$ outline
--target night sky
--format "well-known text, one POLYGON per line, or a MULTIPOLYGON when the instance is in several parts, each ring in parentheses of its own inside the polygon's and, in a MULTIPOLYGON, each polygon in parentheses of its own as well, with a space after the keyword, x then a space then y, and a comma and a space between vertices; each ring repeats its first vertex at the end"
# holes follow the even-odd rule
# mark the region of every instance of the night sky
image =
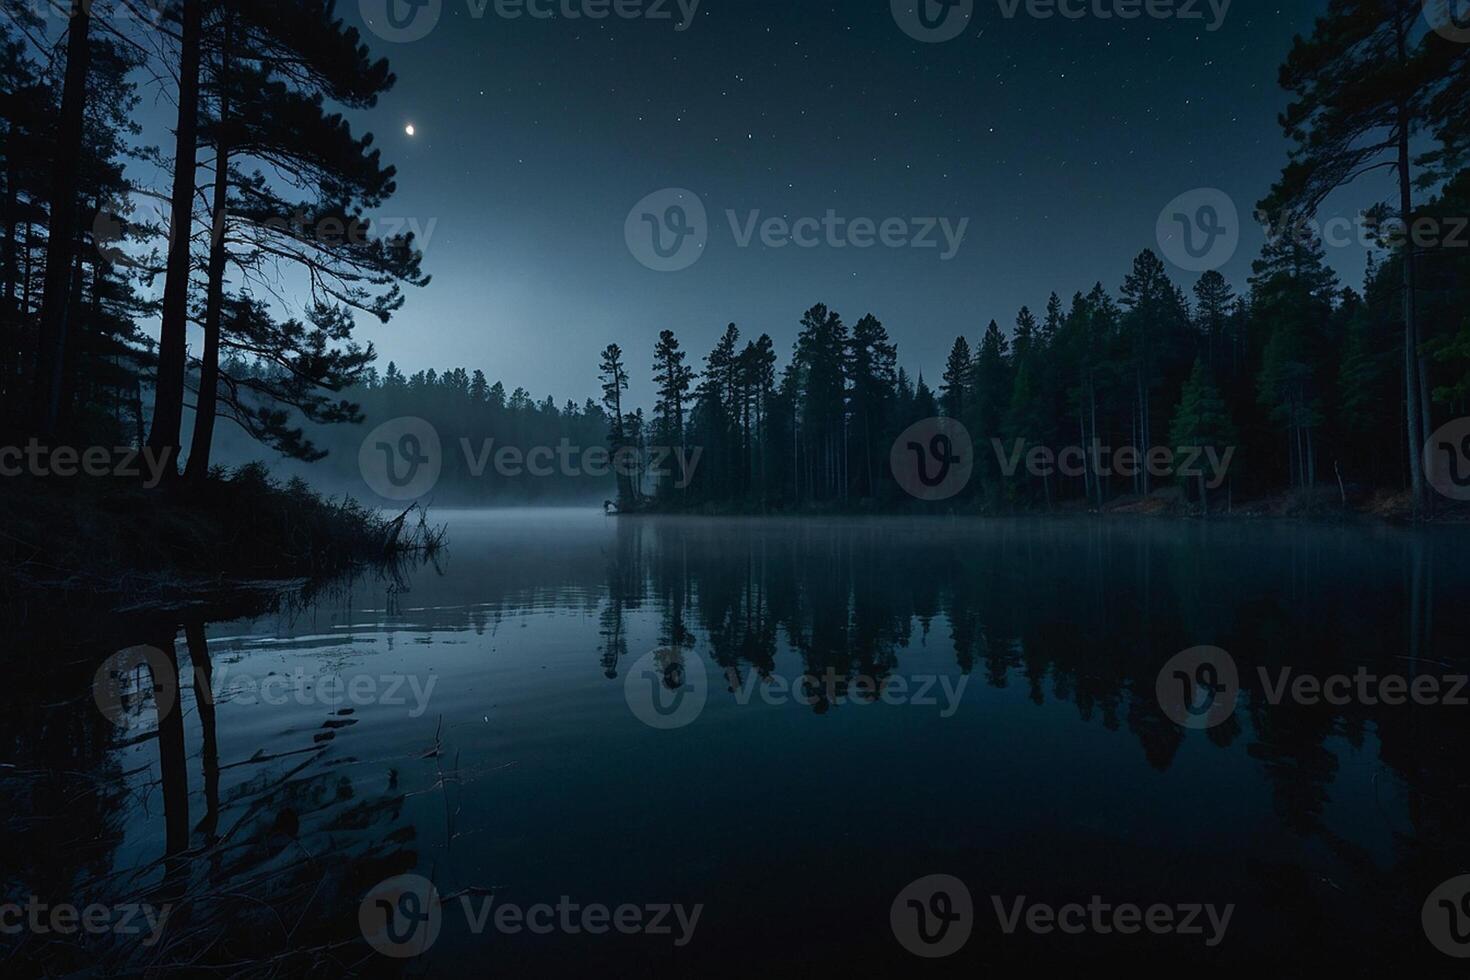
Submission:
MULTIPOLYGON (((868 311, 882 319, 899 345, 902 365, 935 381, 956 334, 976 338, 992 317, 1008 329, 1023 303, 1040 313, 1052 289, 1067 299, 1099 279, 1115 292, 1137 251, 1156 246, 1155 221, 1168 200, 1195 187, 1220 187, 1248 214, 1280 171, 1287 149, 1275 117, 1286 101, 1275 80, 1294 33, 1307 32, 1322 3, 1267 4, 1237 0, 1217 32, 1204 21, 1061 19, 1004 18, 998 0, 978 0, 968 30, 947 43, 919 43, 900 30, 887 1, 704 0, 690 29, 676 32, 673 20, 507 20, 488 9, 477 19, 468 0, 444 0, 440 20, 423 40, 389 44, 365 29, 374 51, 389 58, 400 81, 364 122, 399 169, 399 193, 383 214, 431 228, 424 267, 435 277, 388 326, 368 326, 363 334, 406 371, 461 365, 561 401, 595 394, 598 351, 615 340, 628 352, 635 403, 652 405, 648 366, 658 330, 674 329, 697 363, 731 320, 750 338, 769 331, 785 361, 802 311, 824 301, 853 321, 868 311), (780 216, 970 219, 958 256, 941 262, 941 249, 738 248, 725 211, 780 216), (664 274, 641 266, 624 242, 624 221, 643 196, 670 187, 691 189, 709 210, 709 240, 698 263, 664 274)), ((1240 250, 1222 271, 1240 288, 1263 236, 1247 225, 1240 250)), ((1364 254, 1357 247, 1332 250, 1331 260, 1349 285, 1360 285, 1364 254)), ((352 23, 384 0, 343 0, 341 10, 352 23)), ((1363 200, 1331 201, 1333 213, 1354 214, 1363 200)), ((1172 268, 1181 285, 1192 286, 1197 274, 1172 268)))

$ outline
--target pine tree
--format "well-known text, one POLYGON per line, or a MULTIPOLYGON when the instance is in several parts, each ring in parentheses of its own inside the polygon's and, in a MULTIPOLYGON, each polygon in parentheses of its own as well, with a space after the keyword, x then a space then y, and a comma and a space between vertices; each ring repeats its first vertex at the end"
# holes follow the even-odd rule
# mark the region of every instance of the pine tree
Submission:
MULTIPOLYGON (((694 371, 685 364, 685 355, 672 331, 663 330, 655 347, 653 368, 658 397, 654 418, 654 438, 663 446, 682 449, 684 445, 685 417, 685 404, 694 379, 694 371)), ((659 493, 667 493, 673 484, 661 484, 655 490, 659 493)))
MULTIPOLYGON (((1326 15, 1318 19, 1310 38, 1297 38, 1280 75, 1281 86, 1295 98, 1281 118, 1286 135, 1295 143, 1288 166, 1262 207, 1275 225, 1289 227, 1314 214, 1327 195, 1373 169, 1392 168, 1398 185, 1396 216, 1407 227, 1414 214, 1413 191, 1416 181, 1411 150, 1418 135, 1434 124, 1429 108, 1445 84, 1419 35, 1437 36, 1421 30, 1422 0, 1331 0, 1326 15)), ((1417 316, 1417 262, 1414 248, 1400 248, 1406 423, 1415 511, 1424 511, 1429 502, 1417 451, 1429 435, 1427 368, 1417 316)))
MULTIPOLYGON (((210 238, 195 426, 187 474, 192 483, 203 479, 208 470, 217 407, 222 403, 232 417, 290 417, 277 403, 319 424, 356 419, 355 406, 316 394, 341 392, 373 360, 373 352, 352 342, 352 317, 331 307, 360 310, 385 323, 404 302, 398 282, 425 285, 412 235, 375 236, 362 210, 382 205, 394 191, 393 169, 382 165, 370 135, 356 139, 341 116, 324 110, 325 98, 356 109, 370 108, 394 80, 384 60, 373 60, 356 33, 335 17, 330 4, 281 0, 230 0, 213 4, 205 33, 204 99, 208 112, 200 131, 214 150, 210 238), (266 267, 299 266, 312 284, 311 331, 280 329, 270 322, 269 309, 247 294, 225 296, 226 265, 238 266, 242 278, 260 279, 266 267), (264 349, 280 369, 284 384, 246 386, 218 374, 221 350, 255 354, 264 349), (237 169, 248 159, 269 169, 270 177, 237 169), (306 201, 290 201, 284 188, 305 192, 306 201)), ((254 425, 252 434, 279 450, 300 432, 254 425)))
MULTIPOLYGON (((1235 430, 1224 401, 1212 378, 1203 358, 1196 358, 1193 369, 1184 387, 1170 427, 1170 442, 1177 449, 1214 450, 1214 458, 1224 460, 1226 451, 1235 440, 1235 430)), ((1204 456, 1200 456, 1196 462, 1199 498, 1204 514, 1209 514, 1209 490, 1205 477, 1204 456)))
POLYGON ((1236 301, 1236 297, 1232 285, 1217 271, 1211 270, 1204 273, 1196 283, 1194 290, 1196 301, 1195 319, 1196 329, 1204 346, 1206 362, 1212 372, 1219 371, 1224 347, 1236 301))
POLYGON ((969 406, 969 390, 973 381, 974 363, 968 343, 963 336, 956 338, 947 360, 941 386, 941 405, 947 418, 966 419, 969 406))
MULTIPOLYGON (((608 442, 617 475, 618 506, 621 510, 630 508, 633 501, 633 485, 625 473, 626 467, 619 463, 619 455, 630 445, 629 436, 625 429, 625 418, 622 406, 622 393, 627 390, 629 383, 621 348, 615 344, 609 344, 603 351, 599 369, 602 383, 603 399, 602 405, 609 421, 608 442)), ((503 394, 503 388, 498 381, 495 387, 503 394)), ((510 406, 514 409, 514 399, 510 406)))
POLYGON ((850 403, 853 422, 853 441, 857 447, 856 457, 861 480, 859 487, 860 496, 871 499, 877 496, 878 468, 886 453, 880 442, 887 433, 897 379, 896 368, 897 352, 880 320, 870 314, 857 321, 850 336, 847 372, 850 382, 850 403))

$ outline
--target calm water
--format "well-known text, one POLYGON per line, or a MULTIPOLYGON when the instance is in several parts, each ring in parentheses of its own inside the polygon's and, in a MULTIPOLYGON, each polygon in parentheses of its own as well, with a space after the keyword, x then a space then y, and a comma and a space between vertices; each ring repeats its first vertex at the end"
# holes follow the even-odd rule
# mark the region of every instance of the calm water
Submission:
POLYGON ((374 576, 256 618, 57 622, 17 633, 18 665, 0 717, 0 901, 173 907, 158 937, 0 934, 0 951, 19 971, 164 968, 190 962, 291 972, 315 960, 356 973, 671 971, 692 975, 839 965, 865 975, 1114 959, 1138 967, 1295 969, 1324 964, 1362 976, 1411 960, 1425 976, 1464 972, 1427 942, 1420 910, 1436 885, 1470 870, 1467 706, 1272 703, 1259 672, 1436 676, 1467 672, 1467 531, 1172 522, 608 519, 593 511, 448 512, 449 554, 399 580, 374 576), (1222 940, 1203 935, 1003 932, 994 905, 1089 903, 1235 906, 1222 940), (963 880, 973 899, 973 933, 958 954, 928 963, 907 953, 890 927, 890 906, 911 881, 936 873, 963 880), (1234 715, 1206 730, 1183 729, 1161 710, 1154 684, 1167 659, 1198 644, 1223 648, 1238 666, 1241 691, 1234 715), (411 872, 433 882, 443 905, 434 942, 415 960, 385 958, 364 941, 358 910, 380 881, 411 872), (492 907, 603 906, 670 932, 496 929, 474 935, 466 912, 492 907), (117 711, 93 677, 112 654, 141 645, 183 669, 175 710, 133 695, 145 672, 124 672, 117 711), (700 910, 690 929, 656 909, 700 910))

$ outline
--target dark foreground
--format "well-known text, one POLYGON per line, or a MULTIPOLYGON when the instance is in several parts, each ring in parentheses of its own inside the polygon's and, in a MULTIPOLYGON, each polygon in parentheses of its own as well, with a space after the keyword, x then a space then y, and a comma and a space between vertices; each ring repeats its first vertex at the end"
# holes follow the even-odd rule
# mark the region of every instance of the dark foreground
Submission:
POLYGON ((1274 696, 1280 675, 1452 678, 1470 669, 1463 609, 1470 530, 1093 520, 1005 521, 608 519, 582 512, 452 512, 449 553, 405 583, 369 575, 309 603, 244 620, 171 616, 80 624, 62 617, 12 650, 10 682, 0 694, 0 905, 106 907, 114 928, 63 932, 44 910, 0 938, 7 975, 77 970, 289 974, 314 966, 355 974, 698 975, 845 967, 857 976, 1107 964, 1210 975, 1252 967, 1371 976, 1405 965, 1426 976, 1451 976, 1461 963, 1434 948, 1420 916, 1436 887, 1470 870, 1466 706, 1450 703, 1387 705, 1353 692, 1337 704, 1274 696), (1155 683, 1169 658, 1201 644, 1226 650, 1239 670, 1238 706, 1209 728, 1183 728, 1161 706, 1155 683), (146 667, 184 677, 146 699, 146 667), (131 906, 133 933, 115 925, 131 906))

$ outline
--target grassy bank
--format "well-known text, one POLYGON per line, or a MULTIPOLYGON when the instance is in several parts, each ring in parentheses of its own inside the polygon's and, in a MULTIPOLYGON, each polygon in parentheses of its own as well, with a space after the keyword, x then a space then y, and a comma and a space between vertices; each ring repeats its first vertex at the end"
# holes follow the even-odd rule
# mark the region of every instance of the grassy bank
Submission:
POLYGON ((185 605, 237 591, 258 590, 278 581, 331 578, 368 563, 388 562, 441 547, 444 533, 428 526, 423 511, 413 507, 390 519, 349 499, 325 499, 297 479, 285 484, 273 481, 264 467, 253 463, 230 472, 217 471, 200 486, 151 489, 123 479, 14 478, 0 481, 0 607, 12 610, 67 605, 90 609, 113 609, 151 605, 185 605))

